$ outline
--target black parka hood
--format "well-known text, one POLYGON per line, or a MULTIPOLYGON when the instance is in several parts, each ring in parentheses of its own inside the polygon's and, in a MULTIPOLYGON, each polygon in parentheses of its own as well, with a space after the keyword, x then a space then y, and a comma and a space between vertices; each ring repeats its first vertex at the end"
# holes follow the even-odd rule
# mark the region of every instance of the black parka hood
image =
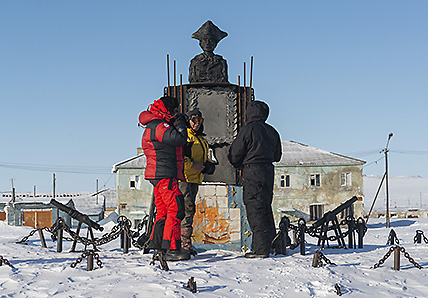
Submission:
POLYGON ((264 122, 267 120, 269 113, 269 107, 266 103, 261 101, 255 100, 256 101, 252 101, 247 104, 247 112, 246 110, 247 123, 256 122, 264 122))

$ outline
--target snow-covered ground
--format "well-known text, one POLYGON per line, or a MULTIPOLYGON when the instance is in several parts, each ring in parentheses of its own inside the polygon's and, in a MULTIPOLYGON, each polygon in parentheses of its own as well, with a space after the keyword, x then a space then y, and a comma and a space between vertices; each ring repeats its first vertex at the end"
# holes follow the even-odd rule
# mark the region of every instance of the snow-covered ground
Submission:
MULTIPOLYGON (((385 228, 384 220, 370 219, 363 249, 325 249, 321 252, 336 265, 325 265, 319 268, 312 267, 313 254, 317 248, 315 238, 307 237, 306 255, 300 255, 299 247, 293 251, 289 250, 286 256, 281 255, 273 256, 267 259, 245 259, 242 253, 223 250, 214 250, 201 252, 189 261, 169 262, 170 271, 163 271, 158 262, 154 265, 149 265, 152 256, 132 247, 127 255, 119 249, 119 239, 115 240, 102 246, 99 255, 104 267, 100 268, 94 263, 94 271, 86 271, 86 258, 74 268, 69 267, 81 254, 80 252, 69 253, 71 242, 64 242, 64 250, 61 254, 56 251, 56 242, 51 241, 49 235, 45 235, 48 248, 42 248, 38 234, 31 237, 27 245, 14 243, 30 233, 31 228, 9 226, 0 221, 0 255, 7 259, 16 269, 6 265, 0 266, 0 297, 184 297, 337 297, 333 287, 338 284, 343 297, 422 297, 428 297, 428 244, 414 244, 413 239, 417 230, 423 230, 428 236, 428 219, 393 219, 391 224, 398 236, 400 244, 423 269, 415 268, 401 253, 401 271, 393 271, 393 255, 377 269, 370 268, 386 254, 389 248, 386 244, 390 229, 385 228), (197 293, 192 293, 184 287, 190 277, 194 277, 197 287, 197 293)), ((113 226, 111 222, 105 225, 106 229, 103 233, 113 226)), ((78 249, 84 248, 78 244, 78 249)))

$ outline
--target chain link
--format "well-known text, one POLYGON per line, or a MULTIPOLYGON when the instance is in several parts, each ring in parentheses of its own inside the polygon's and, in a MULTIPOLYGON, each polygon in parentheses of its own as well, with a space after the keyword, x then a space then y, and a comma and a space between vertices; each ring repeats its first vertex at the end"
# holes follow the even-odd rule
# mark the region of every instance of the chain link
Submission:
POLYGON ((29 238, 35 234, 38 230, 39 229, 35 229, 31 231, 28 236, 23 237, 21 240, 16 242, 17 244, 21 244, 28 241, 29 238))
POLYGON ((324 260, 327 264, 332 265, 336 265, 336 264, 332 262, 320 251, 318 251, 318 262, 320 265, 319 267, 323 266, 322 265, 322 260, 324 260))
POLYGON ((84 253, 79 257, 72 263, 71 263, 70 267, 73 268, 75 268, 77 265, 78 264, 81 262, 86 255, 86 252, 82 252, 84 253))
MULTIPOLYGON (((62 229, 70 235, 70 237, 64 236, 63 235, 63 239, 69 241, 75 241, 82 244, 86 246, 92 245, 95 247, 103 245, 117 239, 124 231, 131 241, 134 246, 140 249, 144 249, 146 245, 140 245, 134 238, 138 236, 139 232, 146 226, 147 228, 148 217, 144 219, 142 223, 139 224, 136 231, 131 230, 132 223, 129 219, 122 215, 118 217, 117 223, 111 230, 110 232, 103 235, 99 238, 91 239, 79 235, 75 232, 66 224, 62 218, 58 218, 54 224, 51 228, 42 228, 50 233, 53 241, 57 241, 57 236, 58 230, 62 229)), ((19 241, 15 243, 21 244, 27 242, 29 238, 35 234, 39 229, 35 229, 30 232, 30 234, 19 241)))
POLYGON ((389 248, 389 249, 385 255, 385 256, 380 259, 372 268, 372 269, 376 269, 386 261, 395 249, 399 249, 409 261, 411 263, 417 268, 420 269, 424 268, 418 264, 414 259, 410 257, 409 253, 407 252, 406 251, 404 247, 400 247, 399 245, 395 245, 395 246, 389 248))
POLYGON ((2 262, 3 263, 9 266, 14 269, 16 268, 7 260, 7 259, 2 256, 0 256, 0 266, 2 266, 2 262))
MULTIPOLYGON (((305 232, 312 237, 317 238, 321 240, 326 240, 330 242, 338 241, 338 239, 345 239, 350 234, 350 229, 344 232, 341 231, 341 237, 336 235, 325 236, 323 235, 322 226, 316 228, 312 226, 310 227, 305 227, 305 232)), ((350 216, 340 222, 338 227, 340 230, 340 225, 347 225, 348 227, 351 225, 359 235, 360 232, 359 225, 363 225, 363 228, 361 230, 363 234, 362 236, 363 238, 367 231, 367 225, 366 227, 365 222, 361 217, 356 220, 350 216)), ((300 233, 300 227, 297 225, 290 224, 290 229, 296 231, 296 238, 299 239, 300 233)), ((335 226, 330 226, 327 228, 327 232, 335 229, 335 226)), ((299 245, 297 244, 289 248, 293 249, 299 245)))
POLYGON ((411 263, 417 268, 420 269, 424 268, 416 262, 412 257, 411 258, 408 252, 407 253, 404 247, 401 247, 400 250, 404 255, 404 257, 406 257, 409 261, 411 263))
POLYGON ((375 264, 374 265, 372 268, 375 269, 377 268, 385 262, 392 253, 394 251, 394 247, 390 247, 386 254, 375 264))
MULTIPOLYGON (((39 230, 44 230, 50 233, 53 241, 57 241, 57 235, 59 228, 65 231, 72 237, 63 237, 63 239, 70 241, 76 241, 86 245, 100 246, 118 238, 123 231, 129 238, 134 246, 140 249, 147 249, 147 242, 143 245, 139 244, 134 238, 138 237, 140 231, 145 227, 147 230, 148 217, 146 216, 142 222, 138 226, 136 231, 131 230, 131 221, 124 216, 119 216, 117 223, 110 231, 99 238, 92 240, 86 237, 82 237, 73 231, 67 225, 62 218, 58 218, 51 228, 38 228, 33 230, 26 236, 16 243, 20 244, 24 243, 39 230)), ((381 266, 391 255, 395 248, 399 248, 406 258, 418 269, 423 269, 406 251, 404 247, 396 246, 390 247, 387 253, 371 268, 375 269, 381 266)), ((321 227, 316 228, 312 227, 307 227, 305 223, 303 231, 311 236, 322 240, 335 241, 340 237, 336 236, 331 236, 327 237, 323 236, 321 227)), ((102 263, 99 258, 99 254, 92 250, 87 250, 70 265, 74 268, 86 257, 92 254, 96 261, 97 265, 102 269, 102 263)), ((336 265, 327 258, 322 252, 318 251, 318 263, 321 268, 323 261, 330 265, 336 265)), ((342 225, 356 225, 360 224, 360 218, 356 221, 352 218, 347 218, 339 223, 342 225)), ((299 225, 297 226, 290 223, 289 225, 296 233, 297 240, 300 238, 302 224, 299 220, 299 225)), ((416 241, 417 237, 421 237, 428 244, 428 239, 423 235, 423 231, 417 230, 414 240, 416 241)), ((398 239, 392 229, 389 237, 392 242, 398 242, 398 239)), ((12 264, 6 259, 0 256, 0 265, 3 263, 13 268, 12 264)), ((341 234, 343 238, 349 235, 349 230, 341 234)), ((367 232, 367 228, 364 224, 363 235, 367 232)), ((153 261, 162 259, 154 255, 153 261)), ((333 230, 335 226, 329 226, 328 231, 333 230)), ((360 233, 360 229, 356 229, 357 233, 360 233)), ((295 246, 291 244, 290 248, 295 246)), ((297 245, 293 249, 298 246, 297 245)))
POLYGON ((392 228, 390 231, 386 245, 392 245, 397 244, 397 245, 399 244, 399 240, 397 236, 395 231, 392 228))
POLYGON ((99 254, 97 253, 93 250, 86 250, 88 251, 84 251, 81 256, 76 259, 70 266, 70 267, 75 268, 78 264, 82 262, 83 259, 88 257, 88 256, 92 255, 96 262, 99 267, 100 268, 104 267, 103 266, 102 262, 99 257, 99 254))
POLYGON ((421 243, 422 239, 426 244, 428 244, 428 240, 425 236, 423 231, 421 230, 416 230, 416 234, 414 238, 414 243, 421 243))

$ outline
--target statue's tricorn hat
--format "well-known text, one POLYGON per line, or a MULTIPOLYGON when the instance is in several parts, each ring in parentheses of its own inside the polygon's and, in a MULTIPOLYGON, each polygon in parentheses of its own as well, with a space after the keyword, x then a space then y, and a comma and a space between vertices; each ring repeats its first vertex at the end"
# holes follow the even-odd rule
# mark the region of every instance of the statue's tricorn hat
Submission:
POLYGON ((200 40, 204 38, 209 37, 213 38, 217 43, 222 39, 228 35, 227 33, 221 30, 209 20, 203 24, 195 33, 193 33, 191 37, 200 40))

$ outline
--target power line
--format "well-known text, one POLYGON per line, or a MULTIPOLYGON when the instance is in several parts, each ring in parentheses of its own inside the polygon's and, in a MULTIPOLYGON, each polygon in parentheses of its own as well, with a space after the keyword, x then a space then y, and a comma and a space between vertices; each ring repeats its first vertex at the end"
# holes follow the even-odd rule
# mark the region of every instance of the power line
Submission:
POLYGON ((416 155, 428 155, 428 151, 422 151, 406 150, 390 150, 390 152, 403 154, 416 155))
POLYGON ((380 150, 378 149, 373 149, 369 150, 355 152, 347 153, 345 154, 351 156, 355 156, 359 157, 372 155, 379 154, 380 150))
POLYGON ((375 161, 368 163, 362 166, 365 167, 366 167, 373 164, 376 164, 381 160, 385 158, 383 155, 382 157, 378 159, 375 161))
POLYGON ((107 184, 113 176, 114 174, 115 173, 111 173, 110 177, 109 177, 105 183, 104 182, 103 188, 104 188, 108 187, 106 186, 107 184))
MULTIPOLYGON (((347 153, 345 154, 352 156, 363 156, 374 155, 380 153, 381 151, 377 149, 372 149, 374 150, 368 150, 355 152, 347 153)), ((407 150, 402 150, 398 149, 396 150, 389 150, 389 152, 404 154, 417 155, 428 155, 428 151, 407 150)))
POLYGON ((37 171, 52 172, 56 172, 78 174, 107 174, 111 173, 111 167, 91 166, 78 166, 56 165, 48 165, 32 164, 28 164, 10 163, 0 162, 0 167, 21 170, 37 171))

